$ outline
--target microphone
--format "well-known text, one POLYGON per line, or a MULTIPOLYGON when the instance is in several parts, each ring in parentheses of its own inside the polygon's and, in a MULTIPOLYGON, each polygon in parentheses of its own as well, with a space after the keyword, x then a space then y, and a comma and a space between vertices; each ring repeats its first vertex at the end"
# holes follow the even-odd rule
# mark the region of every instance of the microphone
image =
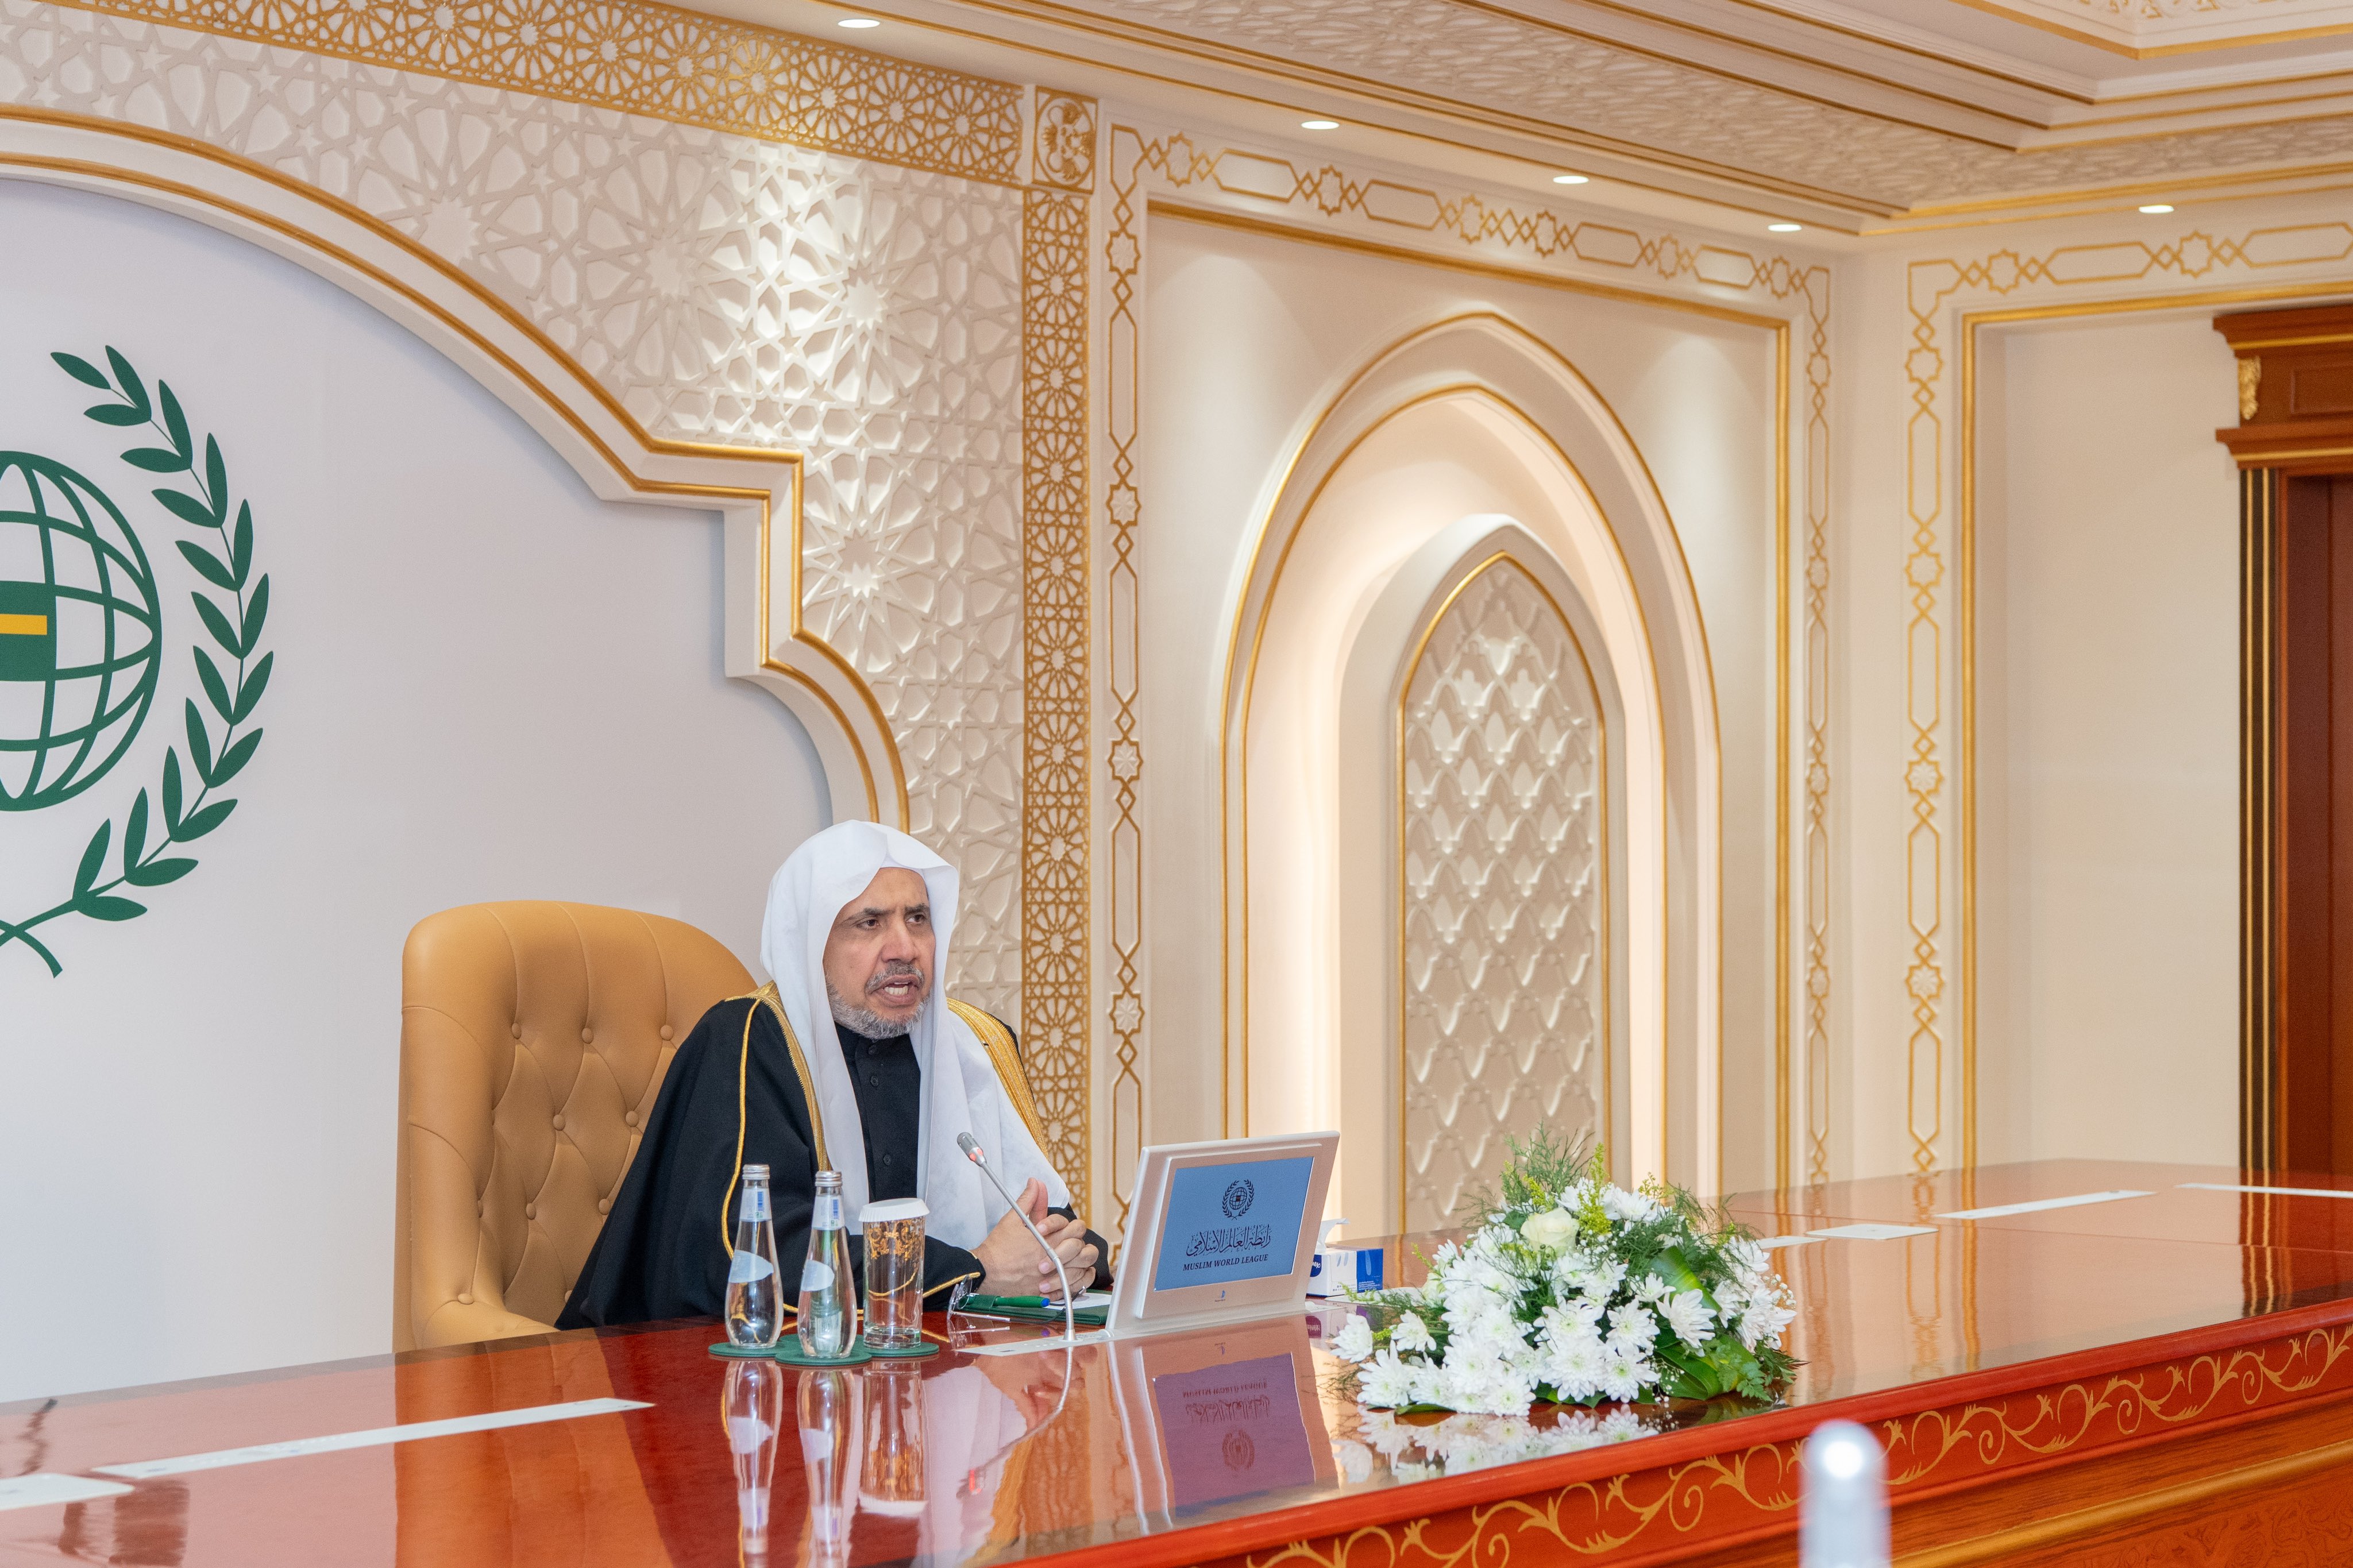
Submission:
POLYGON ((1066 1321, 1066 1342, 1075 1342, 1075 1313, 1072 1294, 1065 1268, 1056 1250, 1044 1241, 1041 1234, 1019 1204, 995 1175, 980 1146, 969 1131, 958 1133, 956 1141, 959 1147, 1008 1203, 1012 1211, 1053 1263, 1062 1289, 1066 1321))

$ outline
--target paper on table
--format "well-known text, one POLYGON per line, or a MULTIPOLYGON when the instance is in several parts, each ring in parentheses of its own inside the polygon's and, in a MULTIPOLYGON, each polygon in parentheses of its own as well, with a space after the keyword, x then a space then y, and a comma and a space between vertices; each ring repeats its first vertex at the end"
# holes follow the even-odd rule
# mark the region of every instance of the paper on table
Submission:
POLYGON ((2135 1190, 2113 1190, 1994 1206, 1936 1214, 1935 1218, 1951 1221, 1978 1220, 2154 1195, 2148 1192, 2135 1190))
POLYGON ((604 1398, 487 1413, 476 1415, 418 1423, 182 1457, 92 1468, 100 1473, 138 1480, 245 1464, 415 1440, 424 1438, 575 1418, 651 1407, 645 1402, 604 1398))
POLYGON ((0 1510, 46 1505, 66 1504, 126 1494, 133 1489, 120 1482, 100 1480, 86 1477, 47 1472, 35 1472, 0 1479, 0 1510))
POLYGON ((1770 1250, 1811 1244, 1822 1238, 1817 1236, 1797 1235, 1785 1235, 1757 1239, 1756 1245, 1762 1249, 1770 1250))
POLYGON ((1934 1233, 1933 1226, 1907 1226, 1873 1223, 1857 1223, 1844 1226, 1813 1230, 1808 1234, 1815 1238, 1865 1240, 1884 1240, 1934 1233))

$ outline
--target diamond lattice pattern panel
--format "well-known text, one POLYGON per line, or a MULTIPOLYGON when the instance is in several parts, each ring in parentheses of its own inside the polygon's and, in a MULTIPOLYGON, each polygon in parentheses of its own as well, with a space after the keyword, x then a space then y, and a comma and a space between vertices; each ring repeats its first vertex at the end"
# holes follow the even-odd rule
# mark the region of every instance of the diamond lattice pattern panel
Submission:
POLYGON ((0 100, 131 122, 225 148, 357 206, 430 249, 519 309, 657 436, 797 447, 805 454, 804 617, 873 688, 908 764, 913 831, 961 867, 965 908, 956 933, 956 993, 1011 1020, 1019 1018, 1021 192, 1006 187, 535 96, 23 0, 0 0, 0 100))
POLYGON ((1604 1136, 1607 1078, 1604 827, 1599 710, 1593 682, 1567 625, 1532 577, 1506 560, 1476 575, 1440 616, 1409 681, 1403 717, 1405 1229, 1443 1226, 1475 1188, 1493 1182, 1510 1136, 1525 1136, 1541 1122, 1567 1139, 1604 1136))

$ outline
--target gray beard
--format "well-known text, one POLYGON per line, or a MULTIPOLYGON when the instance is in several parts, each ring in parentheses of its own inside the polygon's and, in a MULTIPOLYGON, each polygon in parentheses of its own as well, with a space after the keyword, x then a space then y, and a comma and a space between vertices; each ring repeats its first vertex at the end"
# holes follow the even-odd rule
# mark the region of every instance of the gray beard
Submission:
POLYGON ((843 997, 828 981, 827 991, 831 1012, 837 1026, 871 1039, 886 1039, 908 1034, 909 1026, 891 1023, 875 1013, 843 997))

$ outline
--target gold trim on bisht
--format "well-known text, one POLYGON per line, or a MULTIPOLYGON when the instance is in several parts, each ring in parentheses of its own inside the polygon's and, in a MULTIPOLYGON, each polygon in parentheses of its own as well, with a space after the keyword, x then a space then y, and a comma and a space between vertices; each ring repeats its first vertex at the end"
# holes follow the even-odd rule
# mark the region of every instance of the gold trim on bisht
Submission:
POLYGON ((987 1051, 1008 1097, 1024 1121, 1042 1153, 1048 1146, 1042 1124, 1011 1029, 991 1014, 969 1004, 951 999, 947 1002, 950 1009, 972 1029, 987 1051))
POLYGON ((805 1056, 784 1009, 776 984, 772 982, 752 993, 727 1000, 749 1000, 755 1005, 746 1010, 739 1058, 738 1099, 738 1124, 733 1173, 723 1201, 721 1226, 722 1248, 733 1257, 733 1231, 729 1222, 734 1193, 741 1180, 745 1131, 745 1090, 751 1028, 760 1005, 765 1003, 776 1016, 805 1098, 818 1169, 833 1169, 826 1145, 819 1106, 805 1056))

